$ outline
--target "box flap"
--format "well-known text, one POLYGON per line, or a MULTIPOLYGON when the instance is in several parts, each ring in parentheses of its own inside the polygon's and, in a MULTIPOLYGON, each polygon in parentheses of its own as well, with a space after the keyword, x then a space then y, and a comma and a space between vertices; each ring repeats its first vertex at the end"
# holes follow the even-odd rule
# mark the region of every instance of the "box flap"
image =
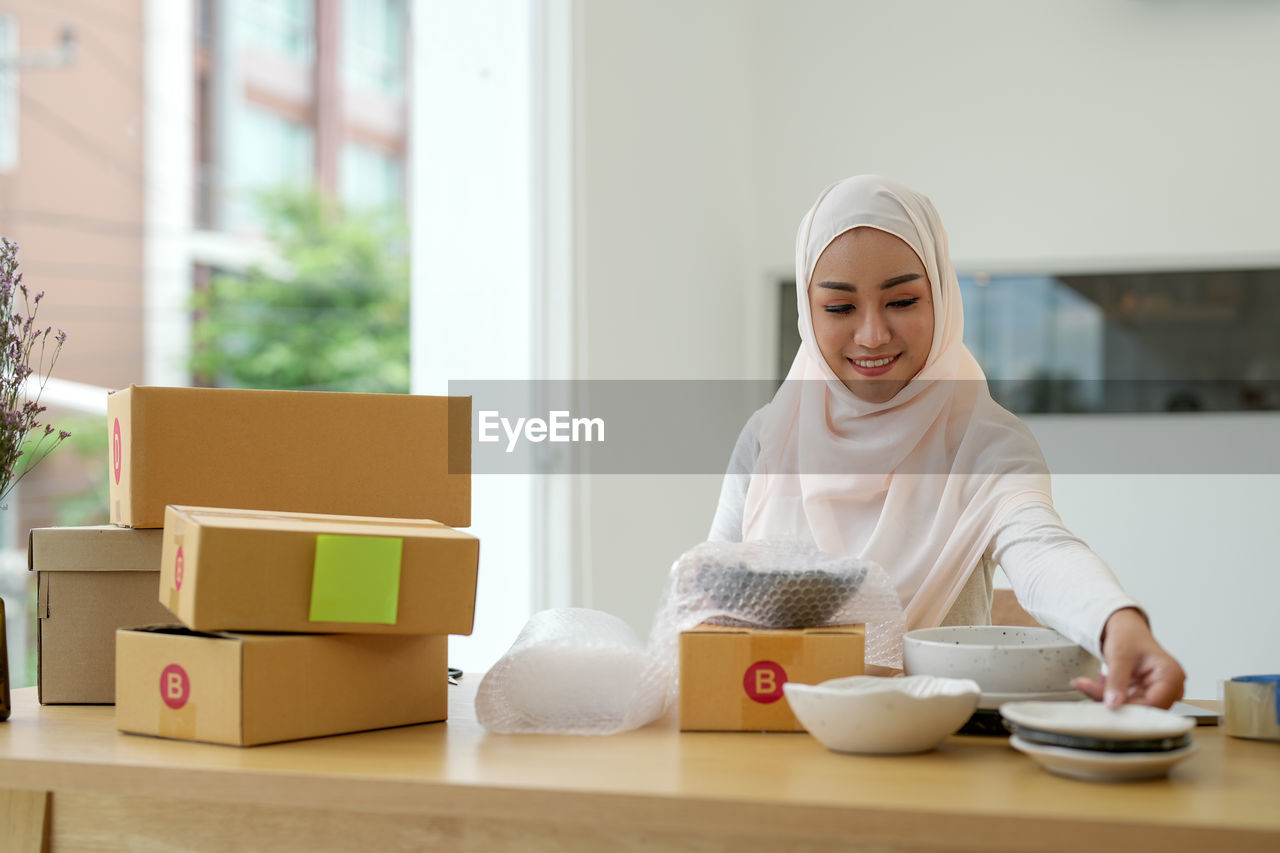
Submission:
POLYGON ((133 529, 104 524, 100 526, 34 528, 29 533, 28 569, 36 572, 59 571, 159 571, 162 547, 162 531, 158 529, 133 529))
POLYGON ((681 633, 749 634, 792 635, 827 634, 837 634, 841 635, 865 633, 865 627, 862 623, 857 624, 785 629, 767 629, 703 623, 681 633))
POLYGON ((151 625, 135 626, 118 629, 124 631, 163 634, 181 636, 200 637, 241 641, 245 638, 241 635, 231 632, 220 632, 196 631, 179 624, 155 624, 151 625))
MULTIPOLYGON (((133 513, 133 468, 143 461, 133 454, 131 438, 133 431, 133 397, 134 386, 107 394, 107 431, 111 456, 108 472, 109 500, 109 520, 114 524, 124 525, 133 513)), ((138 457, 145 456, 145 448, 139 448, 138 457)))
POLYGON ((812 635, 815 634, 839 634, 843 635, 852 634, 865 634, 865 625, 861 623, 856 624, 838 625, 834 626, 814 627, 802 629, 803 633, 812 635))
POLYGON ((454 535, 463 538, 475 538, 431 519, 407 519, 251 510, 224 508, 179 506, 175 505, 170 508, 187 522, 211 528, 294 531, 316 533, 343 533, 355 535, 400 537, 424 533, 431 535, 454 535))
POLYGON ((681 633, 716 633, 743 634, 747 633, 750 629, 746 627, 718 625, 707 623, 703 623, 681 633))

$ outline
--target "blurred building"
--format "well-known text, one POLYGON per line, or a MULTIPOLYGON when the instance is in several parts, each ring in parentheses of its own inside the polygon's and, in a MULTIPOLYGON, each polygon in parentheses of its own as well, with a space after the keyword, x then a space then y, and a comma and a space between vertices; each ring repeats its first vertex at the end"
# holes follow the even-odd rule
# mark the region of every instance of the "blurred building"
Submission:
MULTIPOLYGON (((185 362, 190 333, 190 293, 215 269, 236 269, 271 252, 261 238, 254 194, 283 185, 314 185, 355 206, 384 206, 404 199, 407 174, 408 15, 406 0, 120 0, 59 4, 35 0, 6 0, 0 7, 0 232, 18 243, 26 282, 48 293, 39 319, 69 332, 55 377, 114 389, 132 383, 185 384, 191 380, 185 362)), ((19 529, 54 520, 53 502, 88 486, 73 460, 55 458, 25 481, 19 529)), ((53 416, 67 416, 51 398, 53 416)))
POLYGON ((198 0, 195 9, 195 207, 193 217, 196 230, 251 235, 257 226, 252 193, 284 184, 314 184, 353 204, 375 206, 396 202, 404 196, 407 125, 407 20, 404 0, 198 0))
POLYGON ((112 387, 139 380, 143 365, 142 322, 145 165, 144 136, 143 0, 119 0, 110 4, 51 4, 42 0, 6 0, 0 7, 0 232, 17 242, 26 283, 49 293, 39 312, 41 321, 68 330, 69 340, 56 369, 59 377, 112 387), (64 46, 64 33, 73 33, 73 46, 64 46))
MULTIPOLYGON (((67 330, 68 338, 54 377, 109 389, 138 384, 187 384, 192 291, 216 269, 235 270, 272 254, 260 235, 254 193, 286 184, 316 186, 353 205, 379 206, 403 201, 407 176, 409 26, 407 0, 25 0, 0 0, 0 233, 17 242, 26 284, 47 292, 39 322, 67 330)), ((14 684, 22 685, 31 626, 22 598, 31 594, 21 558, 27 528, 58 523, 106 522, 106 428, 71 397, 45 392, 51 422, 73 428, 73 439, 26 479, 0 518, 0 595, 8 599, 14 684)))

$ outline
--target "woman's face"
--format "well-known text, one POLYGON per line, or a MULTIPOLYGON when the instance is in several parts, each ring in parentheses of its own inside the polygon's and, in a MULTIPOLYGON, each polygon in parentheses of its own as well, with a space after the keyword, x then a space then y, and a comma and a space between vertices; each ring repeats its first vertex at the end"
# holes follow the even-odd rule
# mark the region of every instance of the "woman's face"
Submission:
POLYGON ((901 238, 871 227, 859 227, 842 234, 824 249, 816 264, 809 287, 809 304, 817 346, 829 367, 857 397, 874 403, 886 402, 896 395, 924 366, 932 345, 934 314, 930 283, 921 260, 901 238))

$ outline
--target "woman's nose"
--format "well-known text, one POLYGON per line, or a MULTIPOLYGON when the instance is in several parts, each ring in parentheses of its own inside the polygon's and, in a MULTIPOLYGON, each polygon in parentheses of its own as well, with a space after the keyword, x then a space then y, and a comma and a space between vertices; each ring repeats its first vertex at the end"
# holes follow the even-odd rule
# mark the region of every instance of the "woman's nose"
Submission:
POLYGON ((874 349, 888 343, 891 337, 884 317, 880 311, 873 309, 868 309, 862 313, 854 337, 855 345, 867 349, 874 349))

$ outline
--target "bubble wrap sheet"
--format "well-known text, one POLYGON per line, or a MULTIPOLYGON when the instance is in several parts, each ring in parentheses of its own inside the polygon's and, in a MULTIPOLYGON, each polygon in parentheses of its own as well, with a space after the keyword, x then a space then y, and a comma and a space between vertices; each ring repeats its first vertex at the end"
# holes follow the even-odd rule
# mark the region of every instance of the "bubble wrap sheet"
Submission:
POLYGON ((663 715, 678 695, 678 645, 680 633, 706 622, 761 628, 800 628, 862 623, 867 625, 866 663, 900 668, 906 617, 886 572, 872 561, 835 557, 794 542, 760 541, 748 543, 704 543, 686 552, 673 564, 663 600, 646 646, 620 618, 599 611, 569 608, 534 613, 509 650, 484 677, 476 695, 477 720, 489 731, 501 733, 611 734, 637 728, 663 715))

